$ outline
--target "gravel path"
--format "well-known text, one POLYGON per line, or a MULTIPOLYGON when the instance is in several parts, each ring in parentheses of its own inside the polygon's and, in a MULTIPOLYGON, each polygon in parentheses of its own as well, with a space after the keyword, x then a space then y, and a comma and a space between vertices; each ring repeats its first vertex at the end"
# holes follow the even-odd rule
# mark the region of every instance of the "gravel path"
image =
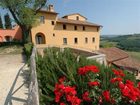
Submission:
POLYGON ((18 55, 0 55, 0 105, 26 105, 27 98, 28 94, 28 82, 27 84, 28 78, 28 68, 25 64, 22 58, 22 55, 20 54, 16 54, 18 55))

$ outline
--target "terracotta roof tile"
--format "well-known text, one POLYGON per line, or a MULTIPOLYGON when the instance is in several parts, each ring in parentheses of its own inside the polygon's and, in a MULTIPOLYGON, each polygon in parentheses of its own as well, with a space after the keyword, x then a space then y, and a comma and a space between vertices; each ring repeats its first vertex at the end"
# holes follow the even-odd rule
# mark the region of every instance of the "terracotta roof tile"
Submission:
POLYGON ((127 58, 113 62, 113 64, 117 65, 115 66, 123 67, 124 69, 135 70, 140 70, 140 63, 130 57, 127 58))
POLYGON ((129 57, 129 55, 124 51, 118 48, 114 47, 112 48, 102 48, 98 51, 101 53, 102 53, 106 55, 106 58, 108 62, 112 62, 125 58, 129 57))
POLYGON ((102 27, 102 26, 97 24, 86 21, 82 21, 69 19, 60 18, 56 21, 59 23, 64 23, 71 24, 82 25, 93 26, 98 27, 102 27))

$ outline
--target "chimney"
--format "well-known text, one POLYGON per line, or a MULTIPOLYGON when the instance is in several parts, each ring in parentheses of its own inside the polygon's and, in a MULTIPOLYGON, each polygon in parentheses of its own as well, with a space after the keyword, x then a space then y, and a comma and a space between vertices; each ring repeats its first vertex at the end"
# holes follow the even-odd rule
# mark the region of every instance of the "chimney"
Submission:
POLYGON ((47 11, 52 12, 54 12, 54 6, 53 5, 49 5, 47 9, 47 11))

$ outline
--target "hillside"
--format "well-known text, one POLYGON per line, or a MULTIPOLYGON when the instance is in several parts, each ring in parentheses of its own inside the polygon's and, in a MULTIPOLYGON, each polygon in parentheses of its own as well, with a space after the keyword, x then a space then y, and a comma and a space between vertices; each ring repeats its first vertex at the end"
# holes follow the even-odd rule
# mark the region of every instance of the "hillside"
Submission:
POLYGON ((107 35, 101 36, 101 42, 100 47, 104 48, 113 47, 117 47, 128 52, 129 55, 136 59, 140 61, 140 34, 133 34, 129 35, 119 35, 121 36, 117 35, 119 36, 115 35, 107 35))
POLYGON ((134 34, 130 35, 125 35, 112 37, 106 36, 101 36, 101 47, 116 47, 120 48, 124 50, 133 51, 138 51, 139 53, 140 49, 140 34, 134 34))

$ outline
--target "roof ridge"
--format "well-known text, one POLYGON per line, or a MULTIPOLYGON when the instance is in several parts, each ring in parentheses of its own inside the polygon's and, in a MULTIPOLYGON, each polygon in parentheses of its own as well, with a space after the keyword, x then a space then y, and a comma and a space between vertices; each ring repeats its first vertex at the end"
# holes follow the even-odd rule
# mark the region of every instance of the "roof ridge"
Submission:
POLYGON ((64 17, 73 15, 77 14, 83 17, 87 20, 87 18, 81 14, 79 13, 73 13, 65 15, 61 18, 65 18, 64 17))

